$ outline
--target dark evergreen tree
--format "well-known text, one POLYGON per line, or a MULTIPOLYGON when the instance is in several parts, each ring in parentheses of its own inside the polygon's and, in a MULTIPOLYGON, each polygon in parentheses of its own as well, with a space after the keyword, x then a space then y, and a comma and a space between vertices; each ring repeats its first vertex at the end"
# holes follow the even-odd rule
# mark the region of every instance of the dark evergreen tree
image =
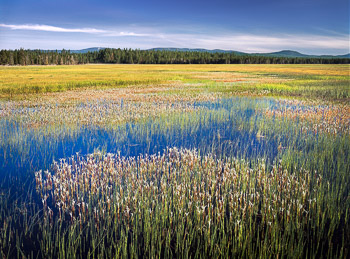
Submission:
POLYGON ((238 55, 234 53, 219 53, 187 51, 166 51, 121 49, 114 49, 106 48, 95 52, 79 53, 74 53, 66 50, 58 51, 26 50, 22 49, 16 50, 0 50, 0 65, 67 65, 95 63, 147 64, 350 64, 350 58, 333 58, 297 57, 273 57, 257 55, 238 55))

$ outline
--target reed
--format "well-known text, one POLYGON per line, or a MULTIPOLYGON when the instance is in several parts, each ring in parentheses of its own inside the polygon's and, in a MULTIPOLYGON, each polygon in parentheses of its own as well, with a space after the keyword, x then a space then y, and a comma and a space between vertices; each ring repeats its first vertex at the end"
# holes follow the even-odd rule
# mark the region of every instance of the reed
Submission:
POLYGON ((85 83, 90 73, 91 85, 60 92, 40 94, 25 97, 17 95, 1 101, 0 108, 0 257, 7 258, 204 257, 267 257, 346 258, 350 255, 347 245, 350 241, 349 209, 350 171, 349 105, 346 101, 348 88, 343 83, 348 81, 347 66, 253 66, 101 66, 24 67, 0 68, 2 87, 10 86, 11 82, 20 84, 29 83, 26 75, 33 74, 33 86, 55 83, 65 84, 73 81, 85 83), (94 85, 97 81, 113 82, 120 74, 120 80, 129 80, 133 85, 94 85), (158 79, 150 86, 131 82, 158 79), (14 78, 21 72, 23 77, 14 78))
MULTIPOLYGON (((94 224, 98 230, 105 224, 113 225, 119 240, 128 239, 128 235, 132 235, 131 241, 127 241, 128 255, 136 255, 143 250, 143 256, 149 257, 170 256, 185 256, 183 248, 188 247, 192 250, 205 252, 209 256, 218 255, 221 250, 228 254, 239 251, 247 236, 256 237, 257 233, 265 237, 264 242, 274 242, 273 231, 286 228, 297 222, 296 231, 305 227, 308 223, 308 214, 313 214, 316 207, 318 189, 322 184, 322 178, 305 170, 291 174, 280 165, 274 166, 270 172, 266 170, 265 162, 261 161, 255 168, 250 168, 248 163, 243 160, 233 159, 218 159, 212 155, 201 156, 194 150, 168 148, 163 155, 149 155, 125 158, 117 154, 106 154, 96 153, 83 157, 78 155, 53 164, 54 171, 36 172, 36 182, 37 190, 41 195, 44 208, 44 221, 54 216, 51 207, 56 207, 58 222, 68 218, 72 227, 94 224), (192 242, 201 236, 211 238, 213 234, 219 235, 217 247, 210 245, 209 240, 194 247, 192 242), (225 242, 228 237, 240 240, 235 246, 229 248, 225 242), (161 250, 151 251, 151 247, 158 247, 162 239, 161 250), (150 236, 156 236, 156 240, 146 240, 150 236), (313 190, 308 190, 311 183, 315 184, 313 190), (244 228, 245 237, 241 235, 244 228), (149 226, 157 226, 156 230, 149 226), (177 243, 177 248, 171 246, 177 243)), ((116 252, 121 244, 114 240, 115 247, 108 247, 116 252)))

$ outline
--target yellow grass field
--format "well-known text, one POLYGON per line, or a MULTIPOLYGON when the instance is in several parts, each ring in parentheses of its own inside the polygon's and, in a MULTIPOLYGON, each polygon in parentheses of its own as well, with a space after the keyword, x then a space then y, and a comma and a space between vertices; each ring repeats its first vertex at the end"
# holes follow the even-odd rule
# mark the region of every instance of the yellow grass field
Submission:
POLYGON ((139 89, 140 93, 151 91, 159 93, 177 93, 186 90, 185 95, 191 92, 198 92, 205 91, 238 94, 276 95, 310 97, 335 100, 347 100, 349 96, 349 69, 350 65, 79 65, 75 66, 50 66, 0 67, 0 97, 7 99, 19 98, 26 99, 35 96, 39 93, 61 92, 72 90, 131 88, 139 89))

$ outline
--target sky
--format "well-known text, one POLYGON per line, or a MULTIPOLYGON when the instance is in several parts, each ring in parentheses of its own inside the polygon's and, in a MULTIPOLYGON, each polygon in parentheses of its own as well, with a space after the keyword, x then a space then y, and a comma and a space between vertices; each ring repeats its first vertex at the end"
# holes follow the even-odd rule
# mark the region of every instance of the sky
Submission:
POLYGON ((270 52, 284 50, 293 50, 308 54, 345 54, 350 52, 349 29, 349 0, 217 0, 213 1, 203 0, 179 0, 175 1, 159 0, 59 0, 0 0, 0 49, 80 49, 92 47, 100 47, 146 49, 160 47, 195 48, 234 50, 251 53, 260 52, 270 52))

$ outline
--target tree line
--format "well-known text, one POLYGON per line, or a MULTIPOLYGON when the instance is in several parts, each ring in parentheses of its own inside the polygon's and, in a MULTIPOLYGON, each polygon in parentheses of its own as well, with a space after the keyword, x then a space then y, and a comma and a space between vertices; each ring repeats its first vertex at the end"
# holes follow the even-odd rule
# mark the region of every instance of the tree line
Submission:
POLYGON ((127 64, 350 64, 350 58, 330 58, 308 57, 271 57, 256 55, 243 55, 232 53, 219 53, 188 51, 149 50, 127 49, 117 49, 107 48, 97 51, 82 53, 75 53, 68 50, 57 51, 33 50, 18 49, 14 50, 0 50, 0 65, 70 65, 96 63, 127 64))

